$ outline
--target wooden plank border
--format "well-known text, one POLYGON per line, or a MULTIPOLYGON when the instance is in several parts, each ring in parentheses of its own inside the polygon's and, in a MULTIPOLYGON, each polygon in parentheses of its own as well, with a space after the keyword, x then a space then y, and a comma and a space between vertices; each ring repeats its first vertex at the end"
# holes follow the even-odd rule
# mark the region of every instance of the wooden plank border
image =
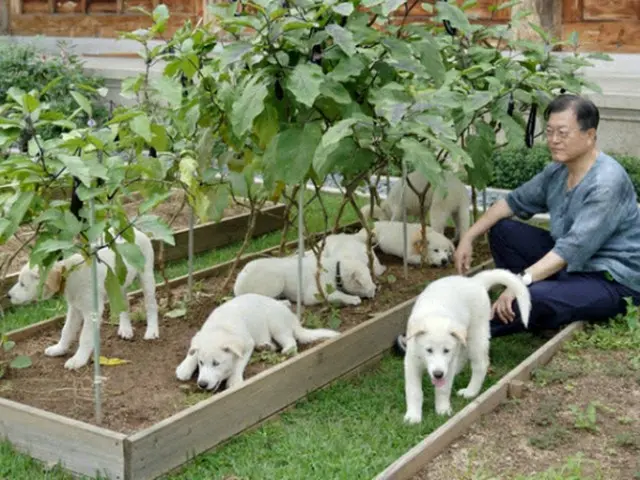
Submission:
MULTIPOLYGON (((397 335, 404 330, 409 313, 417 297, 414 297, 350 329, 338 337, 323 342, 249 379, 238 387, 213 396, 146 429, 129 436, 125 441, 125 469, 128 479, 149 479, 154 478, 183 464, 194 456, 206 451, 261 422, 298 401, 309 393, 325 386, 392 348, 397 335)), ((489 260, 477 266, 467 274, 471 275, 494 264, 489 260)))
POLYGON ((427 463, 435 458, 443 451, 457 438, 465 433, 467 429, 483 415, 492 411, 508 398, 511 384, 529 379, 533 370, 546 364, 575 333, 583 328, 584 322, 574 322, 562 330, 501 379, 494 385, 466 406, 444 424, 408 451, 375 477, 375 480, 402 480, 409 479, 421 470, 427 463))
POLYGON ((121 480, 125 478, 124 451, 124 442, 126 435, 12 401, 0 397, 0 437, 9 440, 16 449, 42 461, 50 465, 60 463, 62 467, 76 474, 92 476, 105 475, 112 480, 121 480))
MULTIPOLYGON (((210 222, 194 227, 194 255, 222 247, 243 239, 250 219, 250 213, 245 213, 224 218, 217 222, 210 222)), ((284 212, 286 207, 283 203, 262 209, 257 216, 253 238, 268 233, 284 228, 284 212)), ((165 262, 186 259, 188 255, 188 242, 189 228, 174 231, 175 246, 164 244, 164 252, 165 262)), ((6 297, 8 291, 18 280, 18 271, 6 276, 0 284, 0 295, 2 306, 6 308, 11 305, 6 297)), ((159 263, 159 252, 161 241, 154 239, 152 241, 155 253, 155 265, 159 263)))

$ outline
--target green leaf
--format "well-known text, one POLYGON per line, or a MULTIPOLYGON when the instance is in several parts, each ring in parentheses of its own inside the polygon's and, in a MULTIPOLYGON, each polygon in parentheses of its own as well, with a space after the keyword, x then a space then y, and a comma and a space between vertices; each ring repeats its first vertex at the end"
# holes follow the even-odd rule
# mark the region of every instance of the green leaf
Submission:
POLYGON ((326 32, 333 38, 333 40, 347 56, 352 56, 356 54, 356 44, 354 40, 353 35, 350 31, 343 28, 336 24, 330 24, 325 27, 326 32))
POLYGON ((17 194, 15 199, 11 205, 6 218, 1 219, 0 227, 1 237, 5 241, 13 236, 20 226, 32 203, 35 197, 35 192, 31 191, 22 191, 17 194))
POLYGON ((253 48, 252 44, 248 42, 240 42, 238 41, 225 46, 220 56, 220 69, 223 70, 228 66, 232 64, 237 62, 242 59, 244 55, 251 51, 253 48))
POLYGON ((453 4, 445 1, 439 1, 435 4, 437 13, 435 20, 438 21, 448 20, 453 28, 459 29, 464 33, 471 31, 471 25, 468 18, 462 10, 453 4))
POLYGON ((413 138, 407 137, 401 140, 398 145, 404 152, 404 158, 408 166, 412 166, 426 177, 431 185, 440 185, 442 182, 442 168, 437 160, 433 149, 430 145, 420 142, 413 138))
POLYGON ((138 206, 138 211, 141 215, 155 208, 162 203, 170 198, 174 194, 170 192, 156 193, 152 194, 138 206))
POLYGON ((49 239, 44 241, 37 245, 34 249, 41 253, 49 253, 61 251, 62 252, 75 248, 74 242, 67 240, 61 240, 49 239))
POLYGON ((422 41, 416 43, 412 45, 419 55, 420 61, 434 81, 437 87, 441 87, 445 79, 446 69, 443 63, 441 54, 436 40, 432 37, 423 37, 422 41))
POLYGON ((258 139, 258 144, 261 149, 265 150, 273 138, 278 133, 279 127, 279 122, 278 111, 269 103, 265 103, 265 108, 255 119, 253 123, 253 132, 258 139))
POLYGON ((170 16, 168 8, 165 4, 160 4, 155 7, 152 15, 153 21, 156 23, 166 22, 170 16))
POLYGON ((320 86, 324 81, 324 75, 320 66, 310 63, 299 63, 291 72, 287 79, 287 87, 295 97, 297 101, 306 106, 311 108, 320 93, 320 86))
POLYGON ((70 93, 82 110, 86 112, 89 117, 92 117, 92 107, 89 101, 85 96, 80 93, 75 91, 71 91, 70 93))
POLYGON ((160 96, 166 100, 169 106, 175 108, 180 107, 182 100, 182 92, 183 88, 181 84, 177 79, 169 78, 165 76, 160 76, 153 79, 151 83, 152 87, 156 89, 160 96))
POLYGON ((194 185, 196 178, 198 170, 198 163, 193 157, 187 156, 180 160, 179 165, 179 180, 190 188, 194 185))
POLYGON ((313 159, 311 152, 315 151, 322 137, 322 131, 317 123, 308 123, 301 127, 293 127, 280 133, 274 137, 266 151, 264 158, 265 166, 271 170, 268 175, 272 182, 279 180, 289 184, 296 184, 304 180, 313 159))
POLYGON ((243 90, 240 98, 233 103, 230 119, 234 133, 237 137, 242 137, 247 131, 251 129, 255 118, 264 110, 264 101, 268 93, 266 82, 256 75, 251 79, 243 90))
POLYGON ((78 156, 59 154, 58 158, 67 169, 70 174, 78 178, 86 186, 90 187, 92 178, 91 170, 87 164, 78 156))
POLYGON ((31 113, 35 111, 40 105, 40 103, 36 98, 29 94, 24 95, 24 103, 25 107, 29 113, 31 113))
POLYGON ((145 269, 145 258, 140 248, 137 244, 133 243, 125 242, 116 242, 116 249, 127 263, 131 265, 137 270, 141 272, 145 269))
POLYGON ((105 283, 105 287, 109 301, 111 315, 116 316, 127 309, 125 298, 123 294, 122 289, 117 277, 114 273, 111 268, 108 268, 105 283))
POLYGON ((467 136, 465 147, 472 159, 473 165, 466 167, 469 183, 478 189, 483 189, 487 187, 492 178, 492 162, 495 143, 495 134, 492 128, 484 122, 476 122, 476 126, 477 134, 467 136))
POLYGON ((395 11, 404 3, 405 3, 404 0, 385 0, 383 4, 381 9, 383 16, 387 17, 390 14, 395 11))
POLYGON ((6 352, 8 352, 15 348, 16 344, 14 341, 8 340, 2 343, 3 350, 6 352))
POLYGON ((173 232, 169 226, 161 219, 155 215, 142 215, 134 223, 135 227, 144 232, 151 237, 164 242, 172 246, 176 245, 173 232))
POLYGON ((466 97, 463 106, 463 110, 467 113, 474 113, 478 111, 484 107, 492 101, 494 97, 490 92, 482 91, 476 91, 471 95, 466 97))
POLYGON ((32 366, 32 360, 29 356, 23 355, 19 355, 14 358, 9 364, 10 368, 15 369, 23 369, 32 366))
POLYGON ((327 76, 338 82, 342 82, 351 78, 359 76, 366 66, 364 60, 358 55, 341 59, 334 69, 334 70, 327 74, 327 76))
POLYGON ((354 10, 354 5, 350 2, 346 2, 335 5, 332 6, 332 10, 340 15, 348 17, 352 14, 354 10))
POLYGON ((148 116, 144 113, 143 113, 133 118, 130 122, 130 127, 135 134, 143 138, 145 141, 151 143, 152 139, 151 125, 148 116))
POLYGON ((316 150, 313 159, 313 168, 320 177, 324 177, 331 169, 332 165, 328 164, 327 159, 329 155, 335 148, 340 140, 352 134, 353 133, 352 126, 358 121, 352 117, 338 122, 326 131, 323 136, 321 141, 316 150))
POLYGON ((320 86, 320 93, 323 95, 332 99, 336 102, 340 104, 350 104, 352 100, 351 96, 348 90, 340 83, 328 77, 320 86))

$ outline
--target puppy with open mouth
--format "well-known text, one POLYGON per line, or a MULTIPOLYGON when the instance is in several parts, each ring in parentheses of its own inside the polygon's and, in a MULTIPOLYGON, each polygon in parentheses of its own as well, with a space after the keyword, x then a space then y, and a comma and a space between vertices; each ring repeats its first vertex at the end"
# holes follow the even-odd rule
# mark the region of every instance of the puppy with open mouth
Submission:
POLYGON ((452 411, 450 400, 451 390, 455 376, 462 370, 468 359, 471 363, 472 375, 467 387, 457 391, 458 395, 468 398, 476 397, 481 390, 489 365, 491 302, 488 292, 494 285, 504 285, 515 295, 523 323, 527 327, 531 306, 530 292, 520 276, 503 269, 494 269, 478 273, 472 277, 453 275, 439 279, 429 284, 417 298, 407 323, 407 343, 404 361, 406 407, 405 423, 421 423, 423 401, 422 378, 426 369, 435 388, 435 410, 438 415, 450 415, 452 411))

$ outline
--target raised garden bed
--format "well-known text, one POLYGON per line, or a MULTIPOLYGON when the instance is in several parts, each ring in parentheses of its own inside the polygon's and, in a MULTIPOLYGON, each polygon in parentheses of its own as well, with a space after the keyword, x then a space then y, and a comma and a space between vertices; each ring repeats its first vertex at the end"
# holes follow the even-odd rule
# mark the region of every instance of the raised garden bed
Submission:
POLYGON ((531 380, 520 384, 511 383, 510 399, 472 424, 467 432, 421 469, 412 479, 417 480, 448 480, 452 478, 467 478, 469 472, 473 472, 476 478, 587 479, 627 480, 640 478, 640 410, 637 405, 640 394, 640 337, 624 318, 602 326, 588 325, 580 332, 545 365, 534 369, 531 380))
POLYGON ((484 415, 496 409, 509 398, 516 398, 522 395, 523 382, 529 379, 533 371, 549 362, 552 358, 575 333, 583 327, 582 322, 575 322, 565 328, 539 348, 510 372, 452 417, 445 423, 408 451, 376 476, 374 480, 403 480, 412 478, 426 467, 430 461, 434 459, 484 415))
MULTIPOLYGON (((210 222, 194 225, 194 254, 205 252, 243 239, 246 231, 250 216, 247 208, 239 205, 233 205, 225 210, 222 219, 218 222, 210 222)), ((183 205, 184 192, 177 191, 168 199, 151 212, 168 222, 173 219, 172 226, 174 230, 175 245, 164 244, 164 261, 170 261, 187 258, 188 254, 189 219, 190 213, 187 205, 183 205)), ((268 206, 262 209, 258 215, 253 235, 255 237, 283 228, 285 205, 277 204, 268 206)), ((17 281, 17 272, 28 259, 29 255, 29 249, 25 248, 17 254, 10 267, 11 274, 7 275, 0 285, 0 295, 3 299, 2 306, 8 306, 8 300, 4 298, 6 291, 17 281)), ((16 235, 0 247, 0 256, 7 255, 11 256, 30 235, 33 231, 30 226, 22 226, 16 235)), ((133 199, 124 206, 129 214, 135 213, 141 200, 133 199)), ((156 264, 159 260, 160 242, 154 240, 155 256, 156 264)))
MULTIPOLYGON (((61 461, 65 468, 84 475, 105 474, 112 478, 154 478, 186 462, 192 457, 263 421, 313 391, 374 360, 391 347, 397 334, 402 331, 415 297, 427 282, 444 275, 453 274, 453 269, 410 268, 408 280, 403 277, 401 259, 381 255, 381 261, 388 266, 375 299, 365 300, 358 306, 327 311, 321 306, 304 309, 308 325, 329 325, 345 333, 341 336, 318 345, 300 349, 301 353, 290 359, 255 356, 245 376, 248 380, 236 390, 210 395, 197 392, 193 383, 184 384, 175 380, 174 369, 184 356, 189 340, 212 309, 222 300, 219 286, 229 266, 225 264, 198 272, 195 277, 199 282, 196 299, 185 319, 161 318, 160 341, 144 342, 139 335, 129 343, 116 338, 116 327, 107 324, 103 326, 101 353, 106 356, 130 360, 127 364, 104 368, 103 427, 93 426, 92 368, 88 367, 78 372, 68 372, 62 368, 63 359, 43 358, 43 347, 57 339, 61 319, 41 323, 13 333, 12 338, 18 342, 17 352, 32 355, 34 367, 14 373, 0 393, 0 407, 3 419, 17 419, 0 423, 0 432, 20 449, 44 461, 61 461), (66 432, 61 436, 55 432, 61 429, 66 432), (29 420, 35 416, 44 420, 29 420), (43 430, 36 428, 42 422, 43 430)), ((486 268, 489 255, 487 245, 477 245, 477 268, 486 268)), ((275 252, 271 249, 244 257, 244 261, 275 252)), ((187 280, 183 277, 172 280, 172 287, 179 289, 187 280)))

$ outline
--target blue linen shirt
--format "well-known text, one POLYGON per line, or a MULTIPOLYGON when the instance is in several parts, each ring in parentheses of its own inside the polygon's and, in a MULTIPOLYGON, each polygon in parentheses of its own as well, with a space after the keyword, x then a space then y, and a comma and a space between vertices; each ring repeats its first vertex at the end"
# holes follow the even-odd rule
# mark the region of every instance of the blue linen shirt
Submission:
POLYGON ((550 213, 550 232, 555 244, 552 250, 567 262, 567 272, 585 272, 606 271, 618 282, 640 293, 640 213, 634 187, 626 171, 615 159, 604 153, 599 153, 594 164, 579 183, 572 190, 567 190, 568 169, 564 164, 552 162, 533 178, 508 194, 506 200, 514 215, 526 220, 539 213, 550 213))

